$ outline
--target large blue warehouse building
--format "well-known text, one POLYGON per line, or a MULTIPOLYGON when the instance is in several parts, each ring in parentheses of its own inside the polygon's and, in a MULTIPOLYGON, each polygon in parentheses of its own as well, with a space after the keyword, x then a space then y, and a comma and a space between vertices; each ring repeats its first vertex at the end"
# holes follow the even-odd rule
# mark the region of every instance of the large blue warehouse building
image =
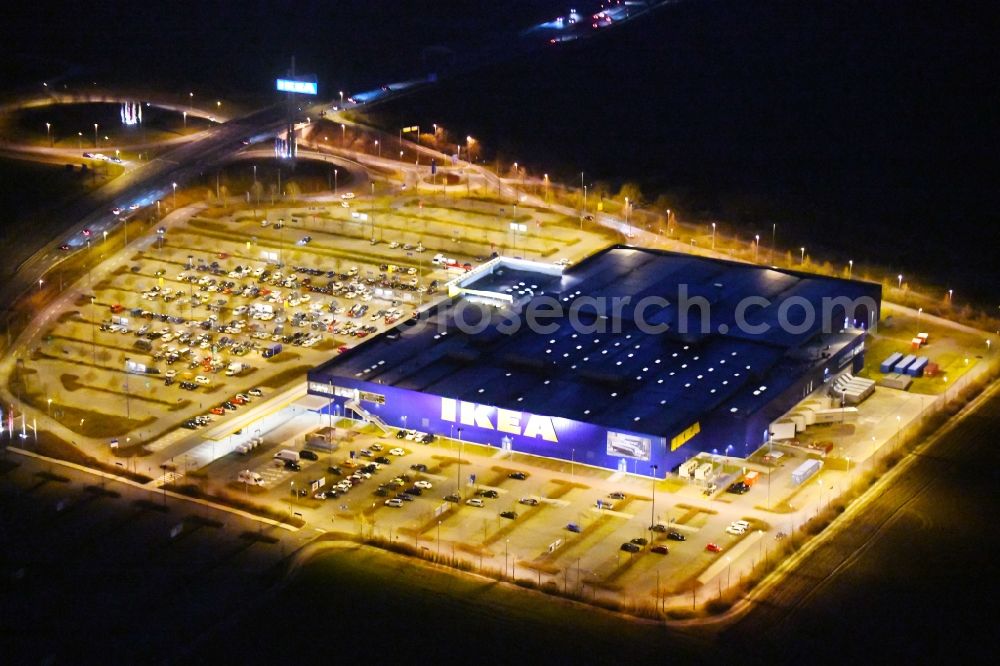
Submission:
POLYGON ((664 475, 701 450, 743 457, 767 440, 769 424, 826 381, 862 366, 866 331, 878 321, 880 285, 667 252, 617 246, 601 252, 568 269, 524 260, 495 259, 451 286, 451 299, 339 356, 309 373, 309 393, 330 398, 330 410, 371 414, 390 427, 406 427, 520 452, 635 473, 664 475), (541 313, 536 326, 527 325, 527 312, 541 313))

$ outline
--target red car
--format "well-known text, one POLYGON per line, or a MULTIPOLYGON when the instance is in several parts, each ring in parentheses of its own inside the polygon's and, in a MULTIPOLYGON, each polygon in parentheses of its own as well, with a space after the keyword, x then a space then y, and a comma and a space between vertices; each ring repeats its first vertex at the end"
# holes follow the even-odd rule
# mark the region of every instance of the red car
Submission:
POLYGON ((218 407, 215 407, 210 410, 211 414, 218 415, 223 415, 225 412, 224 408, 220 406, 216 406, 218 407))
POLYGON ((668 547, 664 545, 656 545, 651 548, 651 552, 654 553, 666 555, 669 553, 668 547))
POLYGON ((714 542, 711 542, 706 545, 706 550, 710 552, 718 553, 722 552, 722 548, 714 542))
POLYGON ((239 397, 240 396, 236 396, 230 399, 230 401, 237 405, 244 405, 248 402, 244 399, 239 397))

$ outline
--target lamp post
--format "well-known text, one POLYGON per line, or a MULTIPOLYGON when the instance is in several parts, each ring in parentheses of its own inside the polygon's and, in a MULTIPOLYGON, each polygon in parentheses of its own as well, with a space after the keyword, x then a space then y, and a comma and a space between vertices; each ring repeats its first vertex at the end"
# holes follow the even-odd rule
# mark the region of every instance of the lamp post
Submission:
POLYGON ((714 252, 715 249, 716 233, 716 229, 717 225, 714 221, 711 225, 712 227, 711 248, 714 252))
POLYGON ((953 289, 949 289, 948 292, 948 298, 949 306, 952 302, 953 298, 953 289))
POLYGON ((769 264, 773 264, 773 253, 775 248, 776 236, 776 223, 772 223, 772 242, 769 251, 769 264))
POLYGON ((804 263, 804 259, 805 247, 800 247, 800 265, 804 263))
POLYGON ((340 100, 340 104, 341 108, 343 107, 343 103, 344 95, 343 91, 339 91, 340 100))
POLYGON ((173 181, 172 185, 173 195, 173 205, 175 211, 177 207, 176 197, 177 183, 173 181))
POLYGON ((754 260, 755 264, 758 260, 759 254, 759 240, 760 238, 759 234, 755 234, 754 255, 754 260))
POLYGON ((336 167, 334 170, 334 195, 337 196, 338 186, 338 175, 339 171, 336 167))
POLYGON ((78 149, 82 149, 82 132, 78 132, 78 149))
POLYGON ((98 123, 94 123, 93 128, 94 126, 94 144, 95 150, 98 146, 98 127, 99 127, 98 123))
POLYGON ((346 146, 346 125, 342 123, 341 122, 342 136, 342 147, 346 146))
POLYGON ((848 265, 849 270, 848 275, 848 279, 852 279, 853 273, 853 260, 849 260, 848 265))
POLYGON ((901 289, 901 284, 903 279, 903 275, 902 274, 898 274, 897 277, 898 284, 898 288, 901 289))
POLYGON ((462 439, 462 428, 457 428, 457 432, 460 448, 457 466, 457 494, 460 501, 462 497, 462 483, 461 470, 462 456, 464 452, 464 443, 462 439))
POLYGON ((51 134, 51 124, 50 122, 46 122, 47 138, 50 146, 51 148, 53 144, 51 134))
POLYGON ((377 150, 378 157, 382 156, 381 155, 381 148, 378 140, 375 140, 374 143, 375 147, 377 150))
POLYGON ((656 524, 655 511, 655 499, 656 479, 657 481, 656 473, 658 469, 658 465, 651 465, 652 475, 652 484, 651 482, 652 490, 651 515, 651 525, 650 529, 651 531, 656 524))

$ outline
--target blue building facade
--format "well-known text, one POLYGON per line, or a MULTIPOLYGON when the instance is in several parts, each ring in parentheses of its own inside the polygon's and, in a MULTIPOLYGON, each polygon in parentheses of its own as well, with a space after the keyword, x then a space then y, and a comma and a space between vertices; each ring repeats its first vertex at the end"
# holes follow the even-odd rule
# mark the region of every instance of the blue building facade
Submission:
POLYGON ((878 320, 880 286, 665 252, 615 246, 564 272, 548 266, 498 259, 479 274, 454 286, 451 300, 356 347, 309 373, 309 393, 330 398, 329 409, 342 414, 354 403, 392 427, 409 428, 524 453, 642 474, 666 473, 701 451, 744 457, 767 440, 768 426, 804 397, 841 373, 862 368, 866 330, 878 320), (544 312, 547 317, 528 326, 530 311, 544 312))

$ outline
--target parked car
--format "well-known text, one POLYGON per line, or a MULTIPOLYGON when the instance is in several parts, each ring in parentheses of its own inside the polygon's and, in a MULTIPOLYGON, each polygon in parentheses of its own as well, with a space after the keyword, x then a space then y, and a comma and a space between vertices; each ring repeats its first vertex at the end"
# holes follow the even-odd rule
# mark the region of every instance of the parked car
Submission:
POLYGON ((518 480, 523 480, 527 479, 527 473, 519 471, 516 471, 509 474, 507 478, 518 480))
POLYGON ((706 551, 717 553, 722 553, 722 548, 714 542, 709 542, 706 546, 706 551))
POLYGON ((500 517, 508 519, 517 519, 517 513, 511 510, 500 512, 500 517))
POLYGON ((665 555, 669 553, 668 547, 664 545, 656 545, 651 548, 651 553, 661 554, 665 555))
POLYGON ((570 522, 566 525, 566 529, 571 532, 576 533, 581 533, 582 529, 579 524, 570 522))
POLYGON ((524 497, 519 500, 520 504, 531 506, 536 506, 539 504, 539 500, 535 498, 529 497, 524 497))
POLYGON ((465 503, 470 506, 482 508, 484 505, 483 499, 476 498, 467 499, 465 503))
POLYGON ((667 537, 669 540, 680 541, 686 541, 686 536, 680 532, 674 531, 670 531, 667 533, 667 537))
POLYGON ((315 461, 318 460, 318 455, 313 451, 306 449, 304 449, 299 451, 300 458, 307 460, 315 461))
POLYGON ((404 500, 398 497, 389 499, 384 502, 385 506, 396 508, 402 507, 404 500))
POLYGON ((627 542, 620 545, 620 550, 631 553, 635 553, 640 552, 641 548, 640 546, 631 542, 627 542))

